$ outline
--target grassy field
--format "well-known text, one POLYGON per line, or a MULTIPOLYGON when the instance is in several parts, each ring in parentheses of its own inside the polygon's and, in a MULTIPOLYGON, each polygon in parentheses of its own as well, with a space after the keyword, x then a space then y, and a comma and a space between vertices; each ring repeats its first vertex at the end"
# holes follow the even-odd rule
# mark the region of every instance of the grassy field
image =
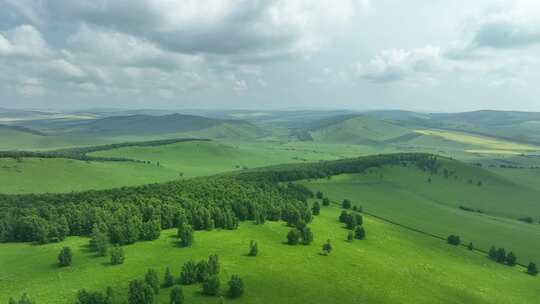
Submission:
POLYGON ((365 211, 414 228, 445 237, 451 234, 459 234, 464 242, 473 242, 477 248, 486 250, 493 245, 500 246, 517 253, 519 262, 524 263, 540 261, 540 245, 537 241, 540 234, 540 224, 527 224, 517 220, 524 216, 540 217, 539 193, 537 189, 518 185, 480 168, 454 163, 446 163, 447 168, 456 171, 456 175, 446 178, 441 175, 433 176, 414 168, 392 167, 371 170, 371 173, 335 176, 330 180, 316 180, 304 183, 314 190, 320 190, 337 202, 347 198, 362 206, 365 211), (483 213, 460 210, 460 206, 476 209, 480 209, 483 213), (482 182, 482 186, 477 185, 478 180, 482 182), (430 184, 428 178, 433 179, 430 184))
POLYGON ((70 147, 94 145, 108 143, 108 141, 98 139, 93 137, 75 136, 44 136, 0 127, 0 150, 44 150, 70 147))
POLYGON ((25 158, 19 161, 7 157, 7 159, 0 159, 0 193, 15 194, 27 193, 62 192, 103 189, 134 185, 138 185, 171 180, 180 177, 177 172, 162 167, 158 167, 154 164, 145 164, 130 162, 90 162, 66 159, 25 158))
MULTIPOLYGON (((100 290, 112 285, 119 295, 125 300, 129 280, 142 277, 148 268, 155 268, 161 276, 168 265, 178 277, 182 263, 190 259, 198 260, 216 252, 220 256, 222 291, 231 274, 239 274, 245 282, 245 295, 237 300, 226 299, 226 303, 411 303, 520 303, 534 303, 540 291, 539 278, 526 275, 522 267, 508 267, 490 261, 482 254, 447 245, 442 241, 367 217, 364 224, 368 233, 366 240, 349 243, 344 240, 347 232, 337 220, 340 210, 335 207, 323 207, 322 212, 311 225, 315 236, 315 242, 309 246, 290 246, 283 244, 288 228, 282 223, 268 222, 260 227, 244 221, 237 231, 197 232, 195 245, 190 248, 178 248, 174 230, 164 231, 159 240, 126 246, 126 262, 119 266, 109 266, 107 258, 96 257, 87 250, 88 239, 72 237, 62 243, 39 246, 24 244, 0 244, 0 263, 3 267, 0 276, 0 302, 7 302, 8 297, 27 292, 40 303, 60 304, 72 303, 76 291, 82 288, 100 290), (56 266, 56 257, 62 246, 70 246, 74 251, 74 266, 61 269, 56 266), (331 238, 334 249, 329 257, 319 255, 321 244, 331 238), (259 242, 259 257, 246 256, 250 239, 259 242)), ((184 288, 187 303, 216 303, 217 298, 201 296, 199 285, 184 288)), ((169 289, 161 289, 158 303, 167 303, 169 289)))

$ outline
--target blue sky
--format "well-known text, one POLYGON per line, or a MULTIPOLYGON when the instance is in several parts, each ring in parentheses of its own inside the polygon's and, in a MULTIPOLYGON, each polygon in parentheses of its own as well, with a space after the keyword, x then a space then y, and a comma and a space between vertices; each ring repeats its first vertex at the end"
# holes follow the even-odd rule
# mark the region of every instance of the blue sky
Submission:
POLYGON ((535 0, 446 1, 440 0, 341 0, 295 1, 185 0, 0 0, 0 107, 21 108, 82 108, 105 107, 141 108, 234 108, 257 109, 301 108, 396 109, 430 111, 463 111, 481 109, 496 109, 540 111, 540 2, 535 0))

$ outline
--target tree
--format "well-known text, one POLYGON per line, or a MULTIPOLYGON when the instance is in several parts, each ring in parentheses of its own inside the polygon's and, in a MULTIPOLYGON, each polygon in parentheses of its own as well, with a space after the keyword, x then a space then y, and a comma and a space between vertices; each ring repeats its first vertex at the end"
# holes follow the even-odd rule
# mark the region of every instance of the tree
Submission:
POLYGON ((352 230, 354 230, 357 225, 359 225, 358 221, 357 223, 357 218, 354 214, 350 214, 347 219, 346 222, 347 229, 352 230))
POLYGON ((209 272, 211 275, 215 275, 219 274, 220 270, 220 266, 219 259, 217 255, 214 254, 209 256, 208 261, 209 268, 209 272))
POLYGON ((490 259, 495 260, 497 259, 497 248, 496 250, 495 246, 492 246, 489 251, 488 254, 488 255, 490 259))
POLYGON ((60 252, 58 256, 59 267, 63 267, 69 266, 73 263, 72 262, 73 255, 71 250, 70 247, 64 247, 60 252))
POLYGON ((290 245, 297 245, 299 241, 300 237, 300 232, 298 229, 294 228, 290 230, 287 236, 287 243, 290 245))
POLYGON ((472 242, 470 242, 467 246, 468 250, 473 250, 474 248, 474 246, 472 242))
POLYGON ((345 210, 343 210, 340 215, 339 217, 339 221, 342 223, 346 223, 348 221, 349 217, 349 215, 347 211, 345 210))
POLYGON ((348 199, 344 199, 342 202, 342 208, 345 209, 350 209, 352 205, 351 201, 348 199))
POLYGON ((323 194, 321 191, 317 191, 316 194, 316 198, 318 199, 322 199, 324 195, 323 194))
POLYGON ((76 304, 107 304, 111 303, 109 300, 108 296, 100 292, 90 292, 83 289, 78 291, 76 297, 76 304))
POLYGON ((332 249, 332 246, 330 240, 326 240, 328 241, 322 246, 323 254, 327 255, 327 254, 331 253, 332 249))
POLYGON ((191 261, 188 261, 183 265, 180 277, 180 283, 184 285, 188 285, 196 283, 197 279, 197 266, 194 261, 190 260, 191 261))
POLYGON ((447 240, 448 244, 455 245, 455 246, 460 245, 461 241, 459 236, 455 235, 451 235, 447 237, 447 240))
POLYGON ((354 239, 354 233, 351 231, 349 231, 347 235, 347 241, 352 242, 354 239))
POLYGON ((312 209, 312 214, 315 215, 315 216, 320 214, 320 206, 319 202, 315 201, 313 204, 312 209))
POLYGON ((305 227, 302 231, 301 229, 301 234, 302 244, 305 245, 310 245, 313 240, 313 234, 310 228, 309 227, 305 227))
POLYGON ((324 206, 328 206, 330 205, 330 201, 329 199, 325 197, 325 198, 322 199, 322 205, 324 206))
POLYGON ((141 236, 143 240, 155 240, 159 238, 161 231, 161 224, 159 220, 152 220, 146 222, 142 224, 141 232, 141 236))
POLYGON ((170 300, 170 304, 183 304, 184 302, 184 296, 182 288, 180 286, 176 286, 171 290, 169 298, 170 300))
POLYGON ((241 296, 243 294, 244 290, 244 286, 243 282, 240 277, 236 275, 232 275, 231 278, 228 283, 229 287, 229 296, 233 298, 237 298, 241 296))
POLYGON ((92 229, 92 237, 90 241, 90 245, 93 250, 96 251, 99 256, 105 256, 107 253, 110 241, 108 235, 98 224, 94 224, 93 228, 92 229))
POLYGON ((192 245, 194 240, 194 233, 193 229, 190 225, 186 224, 185 224, 180 228, 179 229, 180 245, 183 247, 188 247, 192 245))
POLYGON ((145 275, 144 279, 145 283, 149 285, 153 290, 155 294, 158 294, 159 293, 160 283, 159 285, 159 280, 157 272, 153 269, 149 269, 145 275))
POLYGON ((165 271, 163 282, 163 287, 168 288, 166 287, 170 287, 174 285, 174 277, 171 272, 169 267, 167 267, 165 271))
POLYGON ((248 255, 251 256, 257 256, 258 254, 258 246, 257 242, 256 242, 252 240, 250 243, 250 247, 248 255))
POLYGON ((111 265, 119 265, 124 263, 125 257, 124 253, 123 248, 118 245, 115 245, 111 250, 111 265))
POLYGON ((515 266, 517 262, 517 258, 513 252, 509 252, 507 256, 506 257, 506 263, 510 266, 515 266))
POLYGON ((203 260, 201 260, 196 266, 196 278, 198 282, 203 282, 207 280, 210 275, 209 265, 207 261, 203 260))
POLYGON ((214 296, 218 294, 220 285, 220 281, 218 276, 216 275, 211 275, 202 285, 202 293, 206 295, 214 296))
POLYGON ((527 273, 531 275, 536 275, 538 274, 538 270, 536 264, 532 262, 530 262, 527 268, 527 273))
POLYGON ((500 248, 497 250, 496 261, 500 263, 504 263, 506 259, 506 252, 504 248, 500 248))
POLYGON ((134 280, 129 283, 128 300, 128 304, 152 304, 154 300, 154 292, 151 286, 144 282, 140 280, 134 280))
POLYGON ((357 226, 354 231, 355 238, 360 240, 364 239, 366 235, 365 230, 363 227, 364 226, 357 226))

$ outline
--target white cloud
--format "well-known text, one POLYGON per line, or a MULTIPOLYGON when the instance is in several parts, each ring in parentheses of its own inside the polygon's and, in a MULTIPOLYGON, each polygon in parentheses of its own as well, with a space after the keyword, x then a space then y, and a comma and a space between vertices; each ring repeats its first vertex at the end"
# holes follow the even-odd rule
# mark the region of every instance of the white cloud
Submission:
POLYGON ((21 25, 7 32, 4 37, 0 32, 0 56, 12 56, 35 57, 40 57, 47 56, 50 52, 49 47, 38 30, 31 25, 25 24, 26 25, 21 25))

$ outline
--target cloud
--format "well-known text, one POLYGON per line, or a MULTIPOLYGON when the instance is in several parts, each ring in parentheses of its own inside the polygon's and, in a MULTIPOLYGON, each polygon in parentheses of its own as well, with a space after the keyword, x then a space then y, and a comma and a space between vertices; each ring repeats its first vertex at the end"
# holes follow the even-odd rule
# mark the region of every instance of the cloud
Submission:
POLYGON ((9 31, 4 35, 0 34, 0 56, 10 56, 33 57, 40 57, 47 56, 50 52, 49 47, 38 30, 30 25, 26 24, 24 25, 20 25, 9 31))
POLYGON ((410 50, 398 49, 383 50, 367 63, 358 65, 358 73, 360 77, 376 83, 386 83, 413 79, 421 82, 433 80, 432 74, 440 70, 441 60, 442 62, 441 51, 438 47, 427 46, 410 50))

